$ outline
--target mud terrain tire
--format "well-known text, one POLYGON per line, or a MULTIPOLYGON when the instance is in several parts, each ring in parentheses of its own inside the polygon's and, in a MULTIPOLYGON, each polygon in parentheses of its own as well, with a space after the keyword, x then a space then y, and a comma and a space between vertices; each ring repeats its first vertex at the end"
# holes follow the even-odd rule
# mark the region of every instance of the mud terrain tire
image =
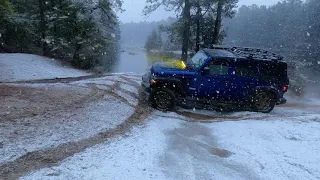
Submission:
POLYGON ((261 91, 256 94, 253 103, 254 103, 253 106, 255 112, 268 113, 270 113, 274 108, 276 104, 276 102, 273 94, 269 92, 265 91, 261 91))
POLYGON ((161 111, 171 111, 174 109, 175 105, 175 96, 174 92, 166 88, 157 88, 152 91, 150 95, 149 100, 152 106, 153 107, 161 111))

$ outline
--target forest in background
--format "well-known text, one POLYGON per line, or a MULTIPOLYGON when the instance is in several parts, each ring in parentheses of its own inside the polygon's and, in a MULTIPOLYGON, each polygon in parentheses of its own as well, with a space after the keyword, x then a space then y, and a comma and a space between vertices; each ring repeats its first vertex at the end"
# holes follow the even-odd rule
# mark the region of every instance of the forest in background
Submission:
POLYGON ((286 0, 269 7, 253 5, 240 7, 235 17, 231 20, 226 20, 224 24, 227 34, 227 36, 224 43, 229 45, 244 46, 268 48, 274 51, 281 53, 289 58, 312 63, 314 67, 318 66, 320 62, 320 0, 306 0, 306 2, 299 0, 286 0))
POLYGON ((99 1, 90 0, 0 0, 0 52, 16 52, 37 54, 59 59, 68 64, 85 69, 91 69, 95 67, 108 68, 115 62, 117 57, 118 43, 120 36, 119 24, 116 15, 116 11, 121 11, 122 0, 97 0, 99 1))
MULTIPOLYGON (((295 63, 296 68, 304 67, 303 68, 313 72, 319 72, 320 68, 320 17, 320 1, 316 0, 306 0, 305 2, 300 0, 285 0, 271 6, 259 6, 255 5, 247 6, 242 6, 237 9, 231 9, 229 13, 234 13, 234 15, 226 16, 222 16, 222 24, 219 33, 219 40, 216 44, 221 44, 233 46, 240 46, 262 48, 269 49, 285 56, 287 61, 291 61, 291 64, 295 63)), ((166 23, 155 28, 156 33, 151 30, 145 44, 147 49, 157 48, 164 49, 168 47, 177 48, 173 50, 181 50, 182 46, 183 32, 178 24, 183 23, 182 19, 177 18, 175 22, 166 23), (152 47, 147 46, 159 43, 158 39, 155 35, 162 37, 166 33, 170 38, 162 41, 162 43, 152 47), (156 40, 155 42, 148 42, 156 40)), ((213 4, 213 10, 209 19, 213 20, 210 26, 206 24, 204 16, 200 23, 200 43, 208 45, 211 41, 206 42, 206 36, 212 35, 215 28, 215 24, 214 20, 217 13, 217 4, 213 4)), ((196 21, 191 21, 189 37, 189 50, 195 50, 197 42, 196 37, 196 21)), ((195 20, 198 14, 191 13, 191 20, 195 20)))

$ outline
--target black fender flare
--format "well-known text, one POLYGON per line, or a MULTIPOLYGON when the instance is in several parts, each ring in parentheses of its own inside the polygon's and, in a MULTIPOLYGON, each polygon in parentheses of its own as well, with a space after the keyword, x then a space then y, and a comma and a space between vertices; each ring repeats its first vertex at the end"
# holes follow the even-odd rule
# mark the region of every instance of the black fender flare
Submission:
POLYGON ((268 86, 260 86, 256 87, 254 94, 254 96, 258 93, 256 92, 267 91, 265 92, 270 92, 274 94, 274 98, 275 98, 274 100, 276 101, 280 98, 279 95, 277 88, 270 86, 272 87, 268 86))
POLYGON ((178 95, 180 95, 182 96, 186 94, 183 84, 183 83, 180 78, 166 77, 157 77, 152 79, 156 81, 153 83, 151 83, 151 89, 160 88, 165 87, 163 88, 167 88, 171 90, 178 95))

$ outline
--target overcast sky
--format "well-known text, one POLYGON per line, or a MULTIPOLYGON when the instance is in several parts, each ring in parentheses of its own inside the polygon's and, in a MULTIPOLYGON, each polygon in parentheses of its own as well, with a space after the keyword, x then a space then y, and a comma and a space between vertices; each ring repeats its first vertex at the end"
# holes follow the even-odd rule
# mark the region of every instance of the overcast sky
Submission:
MULTIPOLYGON (((162 19, 166 19, 168 17, 174 15, 167 12, 162 9, 160 9, 153 13, 147 18, 143 16, 142 15, 142 11, 145 5, 145 0, 124 0, 124 2, 123 7, 126 11, 122 13, 118 13, 121 22, 125 23, 129 22, 150 21, 158 21, 162 19)), ((239 0, 239 2, 238 6, 245 5, 257 4, 258 5, 271 5, 276 3, 280 0, 239 0)))

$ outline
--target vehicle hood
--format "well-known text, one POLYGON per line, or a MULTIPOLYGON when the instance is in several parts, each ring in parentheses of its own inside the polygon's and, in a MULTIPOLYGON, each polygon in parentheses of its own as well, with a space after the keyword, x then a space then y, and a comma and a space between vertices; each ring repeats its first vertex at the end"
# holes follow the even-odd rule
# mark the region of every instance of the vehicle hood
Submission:
POLYGON ((154 63, 151 69, 151 72, 156 76, 164 76, 175 77, 179 77, 190 78, 195 76, 196 72, 193 70, 187 68, 183 63, 184 62, 175 61, 177 62, 160 62, 154 63))

